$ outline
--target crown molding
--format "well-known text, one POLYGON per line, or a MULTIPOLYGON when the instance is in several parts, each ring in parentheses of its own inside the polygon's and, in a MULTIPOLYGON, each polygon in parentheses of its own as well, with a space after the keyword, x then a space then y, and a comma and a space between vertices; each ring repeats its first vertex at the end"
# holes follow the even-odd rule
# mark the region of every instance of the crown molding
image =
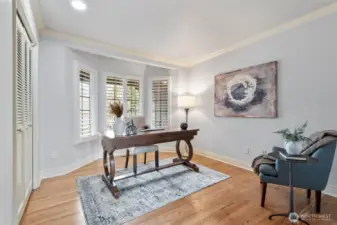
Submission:
POLYGON ((208 55, 199 59, 193 61, 193 66, 202 63, 219 56, 241 48, 245 47, 262 40, 270 37, 284 32, 302 25, 318 19, 337 12, 337 3, 332 3, 332 4, 314 11, 303 16, 297 18, 289 22, 283 24, 275 28, 268 30, 237 43, 208 55))
POLYGON ((122 58, 124 59, 128 57, 134 58, 135 57, 139 59, 139 60, 144 59, 149 60, 154 62, 163 63, 164 65, 168 65, 176 67, 190 67, 190 64, 179 61, 177 61, 154 55, 150 53, 136 50, 129 48, 119 46, 106 43, 91 39, 60 32, 50 29, 43 29, 40 33, 42 38, 52 39, 62 41, 79 44, 85 46, 90 46, 90 47, 106 49, 116 53, 118 55, 125 55, 122 58))
POLYGON ((337 2, 324 7, 297 18, 291 21, 253 36, 240 42, 236 43, 212 53, 201 57, 195 57, 182 60, 178 60, 170 59, 152 54, 148 52, 142 51, 102 42, 95 40, 68 34, 49 29, 45 29, 40 3, 40 0, 32 0, 37 2, 34 12, 36 16, 37 25, 41 35, 42 36, 64 41, 68 41, 75 43, 93 46, 93 47, 104 48, 118 54, 125 55, 120 59, 129 60, 136 57, 141 61, 144 59, 170 66, 184 68, 189 68, 210 60, 214 58, 239 49, 250 45, 273 36, 287 31, 334 13, 337 12, 337 2))

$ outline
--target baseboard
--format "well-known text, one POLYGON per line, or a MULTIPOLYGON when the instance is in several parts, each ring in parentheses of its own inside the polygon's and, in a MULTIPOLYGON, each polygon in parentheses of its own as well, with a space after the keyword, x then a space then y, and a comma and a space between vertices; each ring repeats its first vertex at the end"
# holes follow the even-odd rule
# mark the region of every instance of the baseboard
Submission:
MULTIPOLYGON (((102 158, 102 154, 95 153, 88 156, 84 158, 76 160, 76 161, 68 165, 64 165, 56 168, 42 170, 40 176, 41 174, 41 180, 43 179, 60 176, 64 175, 82 167, 92 162, 102 158)), ((171 145, 159 144, 160 149, 164 150, 160 152, 171 152, 175 151, 175 147, 174 149, 171 145)), ((117 150, 114 154, 114 156, 125 156, 126 154, 126 150, 122 149, 121 150, 117 150)))
POLYGON ((326 189, 322 192, 326 195, 328 195, 333 197, 337 197, 337 186, 335 185, 327 185, 326 189))
POLYGON ((228 157, 216 154, 212 152, 201 150, 195 150, 195 153, 202 156, 218 161, 244 169, 249 171, 253 171, 253 170, 250 166, 250 165, 245 162, 228 157))
POLYGON ((76 161, 70 164, 61 166, 57 168, 47 169, 41 171, 41 180, 43 179, 60 176, 64 175, 73 171, 90 163, 100 158, 103 157, 97 154, 92 154, 84 158, 76 160, 76 161))

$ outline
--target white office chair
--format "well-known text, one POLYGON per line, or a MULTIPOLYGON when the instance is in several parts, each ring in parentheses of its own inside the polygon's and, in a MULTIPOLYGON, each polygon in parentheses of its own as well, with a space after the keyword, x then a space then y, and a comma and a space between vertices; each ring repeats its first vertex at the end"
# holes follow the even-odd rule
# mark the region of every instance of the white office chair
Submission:
MULTIPOLYGON (((159 149, 157 145, 152 145, 148 146, 144 146, 134 147, 132 152, 133 156, 133 170, 135 175, 137 175, 137 155, 143 153, 144 153, 144 164, 146 164, 147 158, 147 153, 150 152, 155 152, 155 167, 158 168, 159 166, 159 149)), ((139 117, 134 117, 132 118, 137 129, 142 129, 145 124, 145 117, 141 116, 137 116, 139 117)), ((125 168, 128 168, 128 164, 130 155, 130 149, 127 149, 126 156, 125 168)))

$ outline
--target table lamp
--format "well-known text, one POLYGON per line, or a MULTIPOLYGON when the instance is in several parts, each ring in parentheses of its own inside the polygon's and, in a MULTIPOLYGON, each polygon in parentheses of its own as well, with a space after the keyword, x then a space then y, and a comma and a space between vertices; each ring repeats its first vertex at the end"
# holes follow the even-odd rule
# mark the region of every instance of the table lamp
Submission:
POLYGON ((184 95, 178 96, 178 106, 179 108, 183 108, 185 109, 186 117, 186 122, 180 125, 181 129, 186 130, 188 126, 188 115, 189 109, 195 107, 195 96, 190 95, 186 94, 184 95))

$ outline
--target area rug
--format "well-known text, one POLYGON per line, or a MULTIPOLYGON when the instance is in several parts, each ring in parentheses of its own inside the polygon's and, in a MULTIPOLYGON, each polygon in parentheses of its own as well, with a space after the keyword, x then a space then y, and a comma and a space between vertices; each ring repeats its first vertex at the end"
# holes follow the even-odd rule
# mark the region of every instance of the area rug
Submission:
MULTIPOLYGON (((146 174, 140 175, 134 178, 130 178, 116 182, 120 192, 120 199, 115 199, 102 180, 100 176, 95 176, 79 177, 77 180, 77 186, 87 225, 117 225, 122 224, 179 199, 219 182, 229 178, 229 176, 198 164, 200 170, 199 174, 184 166, 181 165, 146 174)), ((145 165, 138 165, 138 172, 149 168, 154 167, 154 161, 145 165)), ((133 169, 119 169, 117 173, 119 175, 126 173, 130 173, 133 169)), ((160 166, 172 162, 172 159, 160 160, 160 166)))

